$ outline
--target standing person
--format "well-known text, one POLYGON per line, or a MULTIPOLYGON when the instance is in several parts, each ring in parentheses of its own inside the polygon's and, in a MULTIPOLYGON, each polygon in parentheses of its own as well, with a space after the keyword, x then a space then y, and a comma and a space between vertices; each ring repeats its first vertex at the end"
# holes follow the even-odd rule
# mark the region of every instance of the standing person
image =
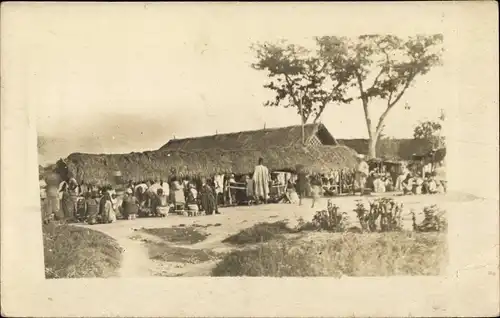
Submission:
POLYGON ((358 156, 358 163, 356 171, 356 180, 360 189, 360 195, 364 195, 366 183, 366 180, 369 174, 369 167, 365 160, 364 159, 364 155, 360 154, 358 156))
POLYGON ((203 177, 201 181, 202 183, 200 194, 200 199, 202 208, 205 212, 206 215, 214 214, 218 214, 215 193, 214 189, 210 186, 209 181, 204 178, 203 177))
POLYGON ((65 218, 67 222, 73 222, 74 220, 76 207, 69 190, 68 188, 68 184, 64 183, 62 186, 61 191, 61 195, 62 209, 64 214, 64 218, 65 218))
POLYGON ((108 191, 105 191, 103 196, 101 199, 99 206, 99 212, 101 219, 101 223, 105 224, 108 223, 112 223, 115 219, 114 215, 113 206, 111 195, 108 191))
POLYGON ((296 185, 297 189, 297 193, 299 198, 298 202, 300 207, 302 204, 302 199, 305 197, 307 188, 307 175, 303 166, 298 164, 297 169, 297 181, 296 185))
POLYGON ((435 179, 437 184, 442 187, 443 190, 446 194, 447 190, 446 170, 446 169, 444 165, 444 161, 441 161, 440 160, 438 168, 437 166, 434 172, 435 172, 435 179))
POLYGON ((252 178, 248 175, 246 175, 246 195, 248 203, 249 204, 253 201, 254 197, 254 186, 252 178))
POLYGON ((42 212, 42 218, 44 222, 48 221, 49 220, 49 216, 47 206, 47 191, 46 193, 47 184, 42 175, 39 175, 39 182, 41 210, 42 212))
POLYGON ((311 208, 314 208, 315 204, 319 199, 321 197, 322 191, 322 185, 321 178, 318 176, 316 175, 312 177, 311 182, 312 201, 312 205, 311 208))
POLYGON ((99 203, 97 199, 97 195, 96 191, 91 193, 87 192, 85 195, 85 215, 87 224, 88 224, 92 225, 97 223, 97 218, 99 207, 99 203))
POLYGON ((71 200, 74 206, 75 215, 76 217, 77 208, 77 204, 79 193, 79 187, 77 182, 76 179, 72 178, 71 178, 68 183, 68 189, 71 200))
POLYGON ((254 192, 255 198, 258 202, 262 198, 265 204, 267 202, 269 194, 269 182, 270 180, 268 167, 264 166, 264 159, 259 157, 258 164, 255 168, 253 176, 254 186, 254 192))
POLYGON ((49 220, 53 219, 57 220, 61 220, 63 217, 60 210, 60 205, 58 184, 59 184, 57 175, 52 174, 47 177, 47 188, 46 195, 47 193, 46 206, 46 219, 49 220))

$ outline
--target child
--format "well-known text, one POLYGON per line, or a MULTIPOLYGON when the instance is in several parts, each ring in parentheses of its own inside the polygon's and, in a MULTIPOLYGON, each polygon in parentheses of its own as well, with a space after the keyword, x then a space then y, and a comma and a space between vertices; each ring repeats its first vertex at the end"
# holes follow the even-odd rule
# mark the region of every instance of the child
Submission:
POLYGON ((312 204, 311 208, 314 208, 315 204, 319 199, 321 197, 322 191, 322 184, 321 179, 317 176, 313 176, 311 179, 311 187, 312 199, 312 204))

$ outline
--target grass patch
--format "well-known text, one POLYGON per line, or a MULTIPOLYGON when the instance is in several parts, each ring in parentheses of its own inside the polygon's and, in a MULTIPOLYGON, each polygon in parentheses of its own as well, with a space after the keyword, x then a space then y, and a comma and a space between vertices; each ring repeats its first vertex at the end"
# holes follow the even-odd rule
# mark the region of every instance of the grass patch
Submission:
POLYGON ((212 276, 270 276, 274 277, 291 276, 381 276, 404 275, 439 275, 444 269, 447 262, 447 254, 446 233, 426 233, 392 232, 393 233, 355 234, 336 234, 334 239, 331 234, 316 234, 318 238, 330 237, 325 240, 318 239, 289 241, 285 240, 279 240, 260 245, 257 248, 231 252, 224 257, 212 271, 212 276))
POLYGON ((288 227, 286 222, 282 221, 271 223, 265 222, 256 224, 249 228, 243 230, 236 234, 229 236, 221 242, 237 245, 252 244, 256 243, 265 242, 279 238, 283 238, 282 234, 293 233, 297 231, 288 227))
POLYGON ((163 261, 170 262, 174 262, 195 264, 217 259, 218 254, 209 250, 201 249, 194 249, 172 246, 166 243, 159 243, 147 241, 146 242, 150 259, 163 261))
POLYGON ((183 227, 181 228, 156 228, 140 229, 144 232, 157 237, 165 241, 166 241, 182 245, 191 245, 205 240, 209 234, 203 233, 192 227, 183 227))
POLYGON ((80 278, 109 277, 116 276, 118 268, 120 267, 122 250, 114 239, 103 233, 85 228, 68 225, 60 225, 52 223, 43 225, 44 257, 46 278, 80 278))

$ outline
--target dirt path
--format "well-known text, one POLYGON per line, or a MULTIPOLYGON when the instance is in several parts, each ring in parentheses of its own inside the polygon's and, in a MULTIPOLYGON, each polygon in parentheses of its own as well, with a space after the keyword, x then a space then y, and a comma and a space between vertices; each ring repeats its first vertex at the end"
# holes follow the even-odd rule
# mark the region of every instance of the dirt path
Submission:
MULTIPOLYGON (((80 225, 91 229, 100 231, 114 238, 124 250, 121 270, 120 268, 120 277, 147 277, 156 275, 165 276, 193 276, 208 275, 211 268, 216 264, 212 261, 196 264, 188 264, 151 260, 148 254, 148 250, 144 239, 154 242, 155 238, 139 230, 143 228, 162 228, 178 226, 204 225, 206 231, 210 234, 207 239, 196 244, 183 246, 183 248, 204 249, 209 249, 213 251, 222 251, 227 248, 221 241, 226 237, 241 230, 260 222, 275 222, 281 220, 287 220, 292 227, 299 217, 310 220, 316 211, 326 207, 326 199, 322 199, 317 208, 311 209, 307 201, 303 207, 285 204, 276 204, 247 207, 243 206, 221 209, 223 215, 197 217, 169 216, 165 218, 143 218, 130 221, 118 221, 112 224, 102 224, 90 226, 80 225), (216 224, 219 226, 210 226, 216 224)), ((444 208, 447 202, 457 202, 470 201, 476 199, 460 195, 450 195, 448 196, 413 196, 397 197, 396 200, 403 202, 408 210, 414 208, 419 211, 425 206, 435 203, 444 208)), ((340 207, 345 211, 352 211, 355 205, 355 200, 360 197, 342 197, 331 200, 340 207)), ((410 222, 405 226, 411 226, 410 222)))

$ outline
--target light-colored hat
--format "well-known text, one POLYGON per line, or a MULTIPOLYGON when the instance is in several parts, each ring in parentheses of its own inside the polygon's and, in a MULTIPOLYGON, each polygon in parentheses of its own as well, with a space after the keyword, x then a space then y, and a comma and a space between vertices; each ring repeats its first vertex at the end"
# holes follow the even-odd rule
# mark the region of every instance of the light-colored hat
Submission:
POLYGON ((127 194, 132 194, 133 193, 132 189, 128 188, 126 191, 127 194))
POLYGON ((363 159, 366 157, 362 154, 358 154, 358 158, 363 159))

